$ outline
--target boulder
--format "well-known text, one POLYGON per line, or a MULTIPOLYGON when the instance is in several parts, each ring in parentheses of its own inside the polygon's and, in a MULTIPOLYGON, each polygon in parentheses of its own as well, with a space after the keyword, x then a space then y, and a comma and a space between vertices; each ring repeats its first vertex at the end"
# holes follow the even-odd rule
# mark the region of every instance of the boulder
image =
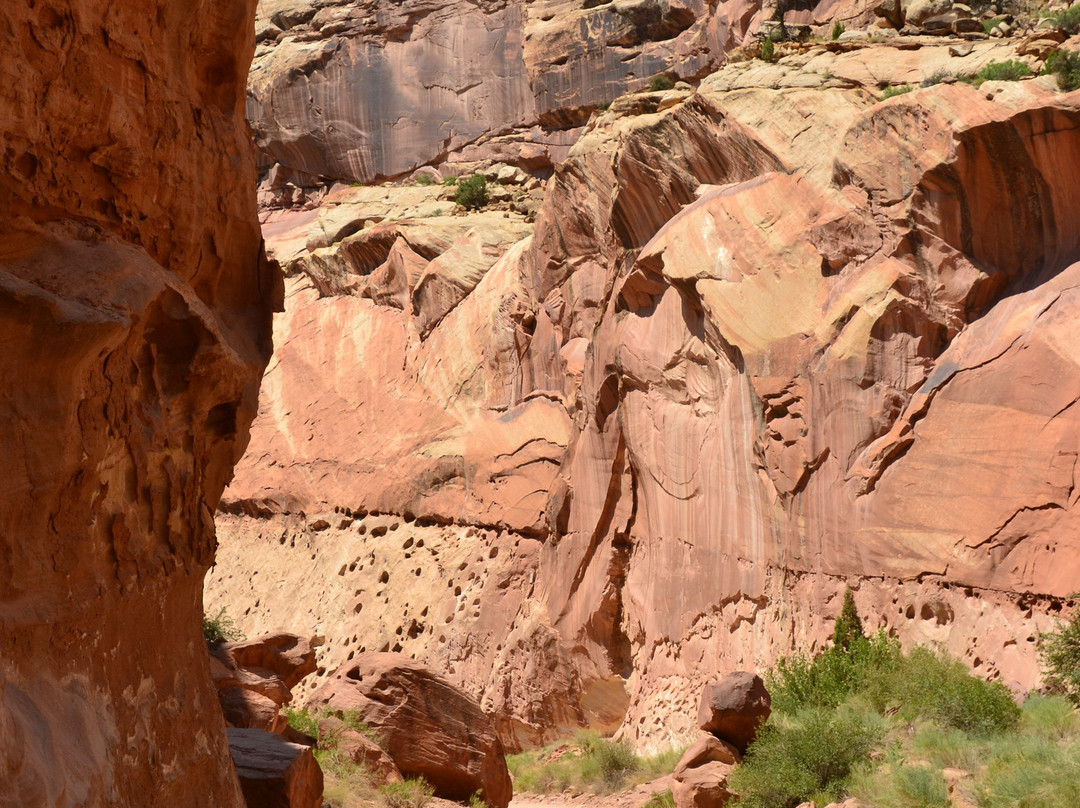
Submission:
POLYGON ((740 753, 745 751, 756 735, 758 729, 767 719, 771 711, 771 698, 760 676, 743 671, 737 671, 720 680, 707 684, 702 692, 698 713, 698 721, 700 728, 733 745, 740 753))
POLYGON ((229 727, 255 728, 277 733, 283 732, 288 722, 280 713, 280 708, 292 700, 291 690, 306 676, 316 671, 315 652, 312 642, 291 634, 279 633, 241 642, 211 644, 211 677, 217 688, 219 701, 229 727))
POLYGON ((360 655, 336 671, 311 697, 310 704, 336 711, 353 710, 379 734, 382 748, 405 777, 423 777, 434 787, 436 796, 456 800, 467 800, 478 791, 492 808, 506 808, 512 795, 512 787, 502 745, 491 720, 474 701, 443 678, 408 657, 392 653, 368 653, 360 655))
POLYGON ((276 734, 257 729, 228 728, 227 732, 230 751, 248 808, 318 808, 322 804, 323 774, 310 748, 300 744, 290 743, 276 734))
POLYGON ((242 669, 258 669, 270 672, 281 680, 287 688, 293 688, 306 676, 316 671, 316 655, 313 643, 293 634, 280 633, 258 637, 253 640, 225 644, 215 651, 215 655, 231 657, 236 666, 242 669))
POLYGON ((727 788, 727 779, 735 765, 741 762, 741 755, 734 746, 711 735, 706 735, 690 746, 678 763, 671 777, 671 791, 677 808, 722 808, 733 795, 727 788))

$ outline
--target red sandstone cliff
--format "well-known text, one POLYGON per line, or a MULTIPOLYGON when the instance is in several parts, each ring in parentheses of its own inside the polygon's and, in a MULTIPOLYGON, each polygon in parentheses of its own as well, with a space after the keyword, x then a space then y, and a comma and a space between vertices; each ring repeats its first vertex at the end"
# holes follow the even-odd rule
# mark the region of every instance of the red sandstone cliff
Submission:
POLYGON ((3 481, 0 491, 0 805, 239 806, 242 801, 228 752, 200 629, 203 577, 216 552, 212 511, 247 441, 260 375, 270 352, 270 312, 281 293, 263 257, 252 192, 256 165, 243 119, 243 92, 253 43, 254 2, 223 3, 206 0, 46 0, 6 4, 0 15, 0 373, 5 382, 0 411, 3 481))
POLYGON ((1052 80, 931 87, 879 103, 880 89, 1019 57, 1017 43, 904 39, 887 44, 811 45, 772 64, 754 60, 728 65, 692 88, 622 97, 592 118, 551 179, 534 226, 511 203, 474 218, 449 216, 446 198, 404 199, 417 189, 341 189, 277 244, 291 271, 287 309, 275 326, 281 348, 266 377, 252 445, 225 500, 223 561, 207 591, 255 632, 278 626, 327 635, 321 661, 326 671, 365 651, 402 651, 446 672, 496 714, 508 745, 536 743, 587 724, 657 746, 691 731, 689 717, 701 685, 721 671, 765 666, 782 652, 823 642, 848 582, 867 621, 912 642, 939 644, 983 674, 1026 689, 1039 683, 1033 638, 1075 587, 1078 536, 1075 314, 1080 209, 1070 187, 1080 153, 1080 101, 1058 93, 1052 80))

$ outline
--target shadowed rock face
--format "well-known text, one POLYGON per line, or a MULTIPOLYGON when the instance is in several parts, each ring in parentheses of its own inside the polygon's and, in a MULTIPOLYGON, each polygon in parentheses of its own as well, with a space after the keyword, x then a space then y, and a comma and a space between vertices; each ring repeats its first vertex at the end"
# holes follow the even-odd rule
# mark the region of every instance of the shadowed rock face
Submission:
POLYGON ((0 26, 0 373, 0 454, 4 469, 0 508, 0 805, 242 805, 210 683, 201 627, 202 577, 215 556, 213 509, 246 442, 260 375, 270 351, 269 326, 278 283, 263 259, 251 188, 255 169, 241 115, 254 3, 110 0, 54 0, 6 7, 0 26))
MULTIPOLYGON (((210 584, 212 597, 238 614, 260 601, 248 624, 327 634, 321 665, 331 671, 356 650, 399 650, 447 672, 493 713, 508 747, 551 739, 582 723, 624 731, 647 747, 689 737, 702 684, 734 669, 757 669, 792 649, 823 647, 849 582, 867 626, 892 629, 906 642, 939 643, 980 672, 1028 689, 1039 680, 1033 638, 1075 587, 1079 372, 1075 350, 1080 204, 1068 189, 1080 155, 1080 106, 1040 80, 1002 87, 938 86, 879 103, 865 91, 729 89, 764 67, 743 65, 706 78, 696 94, 659 98, 634 95, 597 118, 553 176, 530 239, 511 247, 429 331, 400 301, 428 261, 417 253, 408 271, 369 267, 368 299, 327 287, 320 298, 317 272, 293 280, 295 305, 278 321, 285 348, 266 378, 253 451, 230 490, 223 532, 237 542, 210 584), (306 565, 290 591, 268 592, 247 580, 254 566, 283 578, 299 557, 306 565), (326 579, 311 617, 296 612, 297 594, 326 579), (398 285, 381 294, 374 278, 394 276, 398 285), (438 389, 437 407, 423 405, 424 387, 438 389), (309 342, 315 331, 333 327, 332 340, 309 342), (345 430, 324 428, 336 408, 345 430)), ((873 49, 829 57, 837 70, 916 78, 927 66, 953 58, 943 46, 911 58, 873 49)))

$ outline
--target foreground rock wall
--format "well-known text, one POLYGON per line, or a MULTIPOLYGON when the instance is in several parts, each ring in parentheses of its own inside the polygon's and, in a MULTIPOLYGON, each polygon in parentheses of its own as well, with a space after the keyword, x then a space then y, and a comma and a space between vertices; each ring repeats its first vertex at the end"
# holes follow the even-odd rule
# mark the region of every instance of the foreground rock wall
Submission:
POLYGON ((213 509, 246 442, 260 375, 270 351, 269 314, 277 296, 276 280, 264 261, 251 189, 256 168, 243 122, 243 90, 252 47, 253 2, 55 0, 8 6, 0 20, 0 328, 5 349, 0 357, 3 481, 0 503, 0 805, 242 805, 200 631, 203 576, 215 556, 213 509))
MULTIPOLYGON (((699 687, 721 671, 758 668, 796 647, 822 647, 848 583, 868 624, 888 628, 906 641, 939 644, 983 674, 1025 690, 1039 683, 1034 640, 1076 586, 1078 382, 1074 327, 1080 205, 1068 191, 1080 149, 1080 102, 1044 79, 1015 84, 939 85, 878 103, 876 88, 843 88, 861 74, 874 83, 914 83, 942 68, 974 72, 1010 45, 810 49, 781 65, 733 65, 704 80, 697 91, 625 96, 596 118, 553 176, 531 237, 511 248, 427 335, 411 311, 329 290, 319 298, 312 268, 278 327, 300 360, 281 361, 266 377, 254 452, 226 498, 231 517, 221 523, 229 561, 210 580, 210 596, 254 625, 327 632, 326 668, 341 664, 355 648, 396 650, 438 664, 497 715, 509 746, 545 741, 584 724, 622 731, 645 747, 687 737, 699 687), (318 605, 296 608, 305 588, 285 582, 299 563, 321 588, 318 605), (293 324, 333 321, 346 339, 310 342, 293 324), (448 564, 416 550, 421 541, 455 547, 448 564), (433 381, 439 406, 425 410, 412 385, 433 381), (367 445, 391 448, 382 467, 358 462, 367 445), (394 322, 394 336, 348 326, 376 318, 394 322), (378 378, 388 368, 410 382, 379 393, 378 378), (266 563, 276 576, 236 586, 266 563), (782 75, 811 88, 771 89, 782 75), (314 385, 319 366, 334 380, 314 385), (539 407, 551 418, 524 417, 539 407)), ((362 266, 347 236, 336 250, 373 284, 389 270, 362 266)))

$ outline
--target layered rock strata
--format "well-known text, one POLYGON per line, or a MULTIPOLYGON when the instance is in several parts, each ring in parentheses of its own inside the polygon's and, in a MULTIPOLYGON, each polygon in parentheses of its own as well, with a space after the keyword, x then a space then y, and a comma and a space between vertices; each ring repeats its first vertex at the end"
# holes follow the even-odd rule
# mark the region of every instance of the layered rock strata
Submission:
POLYGON ((252 192, 256 168, 243 118, 243 91, 253 47, 254 2, 52 0, 6 5, 0 20, 0 356, 0 428, 4 474, 0 508, 0 805, 242 806, 201 633, 203 575, 215 557, 213 510, 248 437, 260 376, 270 351, 270 313, 281 291, 263 256, 252 192))
POLYGON ((324 674, 358 648, 398 650, 445 669, 499 718, 503 741, 512 747, 551 739, 584 724, 621 731, 647 748, 690 737, 700 687, 721 672, 758 668, 792 649, 823 647, 849 582, 866 624, 895 632, 906 642, 933 643, 1023 690, 1038 684, 1034 638, 1075 587, 1077 421, 1080 375, 1073 343, 1079 205, 1068 180, 1080 154, 1080 101, 1058 93, 1052 80, 933 86, 880 102, 877 85, 916 84, 944 65, 967 74, 1010 52, 990 43, 946 43, 909 56, 895 46, 802 49, 775 66, 808 82, 778 90, 772 66, 729 66, 688 91, 629 95, 598 116, 551 179, 531 236, 513 246, 426 333, 414 309, 391 306, 376 277, 415 278, 418 270, 390 273, 390 253, 352 288, 320 288, 318 271, 305 269, 278 327, 284 349, 266 378, 254 450, 227 497, 227 558, 210 585, 210 596, 252 625, 280 624, 305 634, 327 628, 324 674), (253 567, 274 580, 320 581, 317 604, 295 610, 295 581, 282 592, 249 575, 253 567))
MULTIPOLYGON (((250 87, 248 110, 265 165, 280 164, 281 173, 302 185, 319 177, 362 182, 401 175, 427 163, 467 164, 494 159, 545 173, 565 157, 593 110, 663 74, 671 79, 697 79, 709 72, 761 22, 762 4, 753 0, 617 0, 613 2, 570 0, 467 2, 460 0, 414 0, 390 5, 369 0, 261 0, 257 24, 259 44, 250 87)), ((849 23, 873 16, 863 3, 828 1, 789 12, 791 21, 825 24, 840 18, 849 23)), ((765 16, 776 10, 766 3, 765 16)))

